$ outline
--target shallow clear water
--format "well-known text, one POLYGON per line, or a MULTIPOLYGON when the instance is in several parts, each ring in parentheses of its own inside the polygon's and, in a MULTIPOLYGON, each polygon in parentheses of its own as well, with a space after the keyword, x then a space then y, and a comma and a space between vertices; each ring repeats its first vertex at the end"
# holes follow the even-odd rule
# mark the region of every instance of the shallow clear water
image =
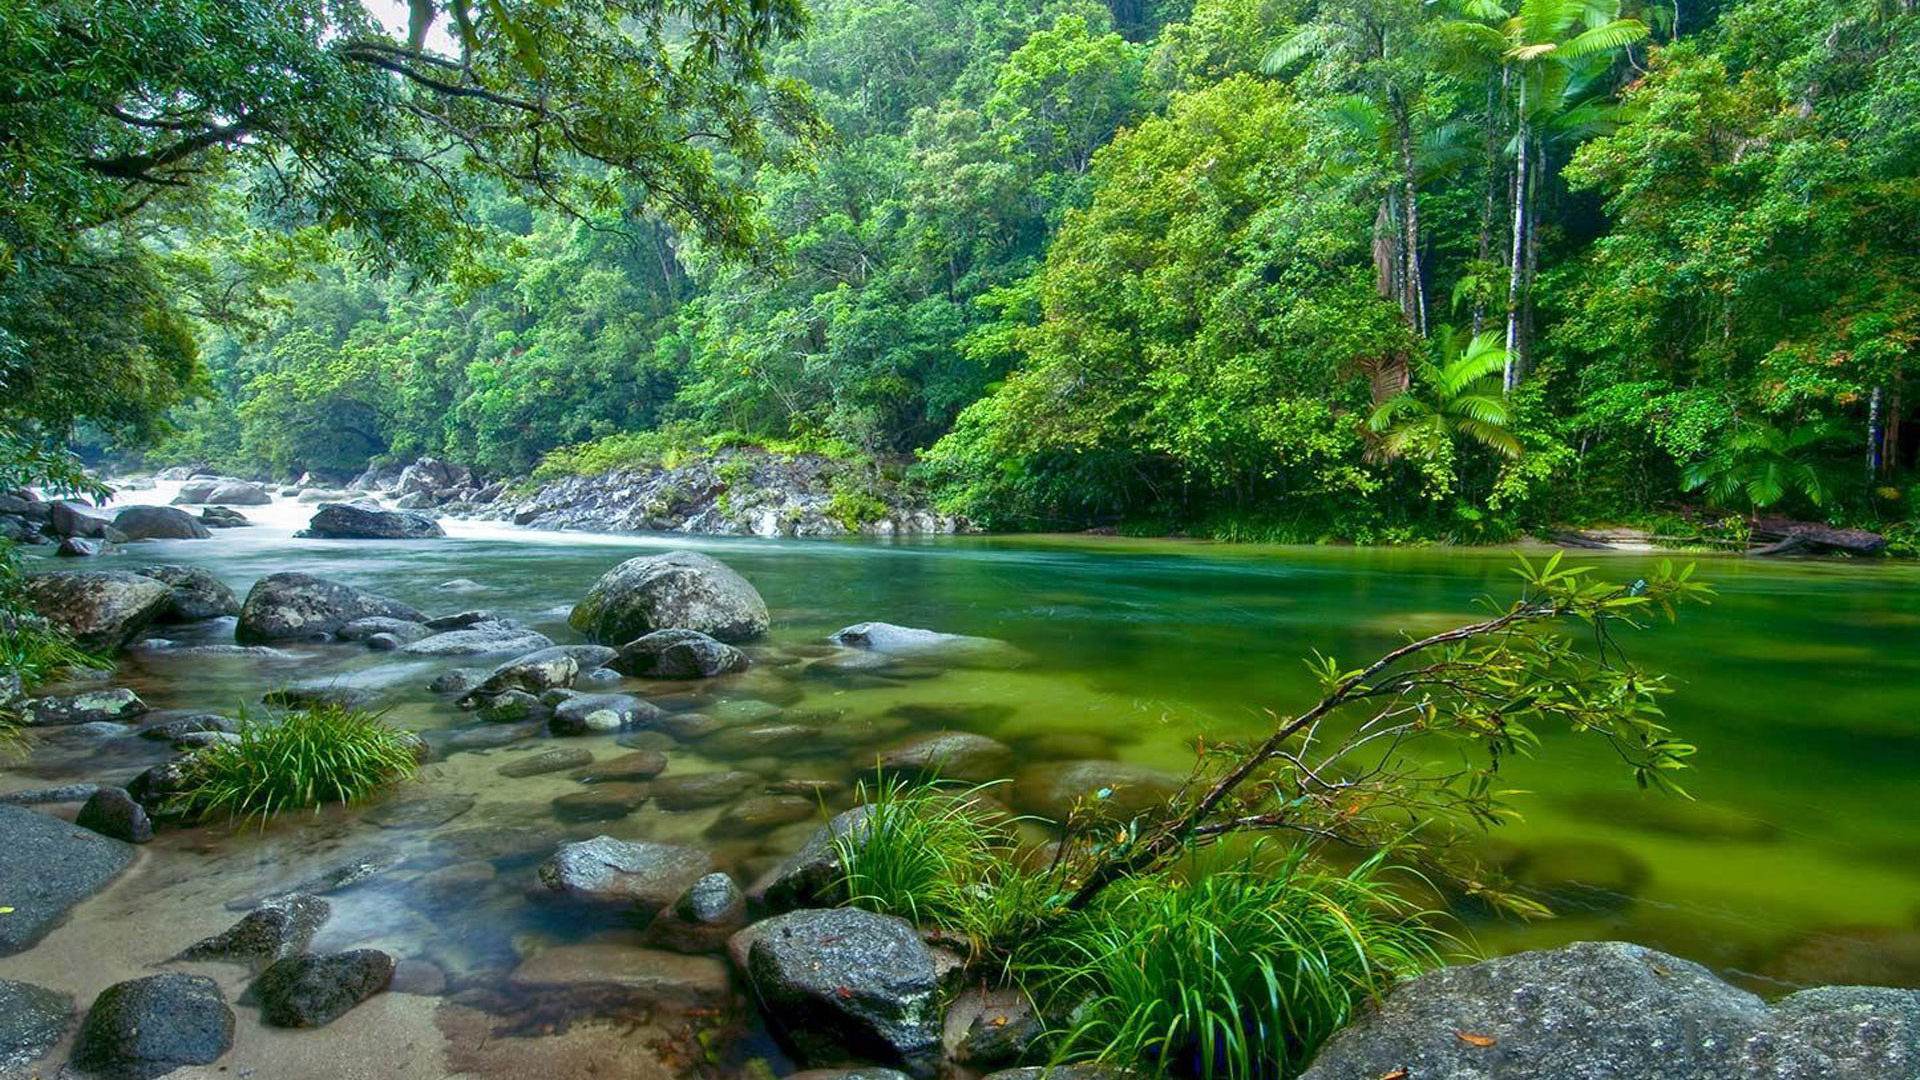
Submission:
MULTIPOLYGON (((1315 649, 1357 663, 1416 633, 1470 619, 1476 597, 1511 593, 1511 552, 1244 547, 1079 537, 965 538, 880 543, 544 534, 450 521, 448 539, 412 542, 303 541, 288 535, 310 508, 283 504, 243 511, 264 523, 202 541, 135 544, 119 560, 206 565, 241 592, 262 574, 297 569, 380 591, 435 613, 486 606, 566 641, 565 612, 603 571, 642 551, 695 547, 721 558, 757 585, 774 614, 761 665, 683 700, 710 711, 728 701, 762 700, 829 725, 835 736, 770 754, 670 748, 670 775, 729 767, 779 777, 854 778, 876 748, 916 728, 968 726, 1015 746, 1023 765, 1049 758, 1107 756, 1185 771, 1195 737, 1247 736, 1314 693, 1302 658, 1315 649), (795 660, 834 629, 868 618, 1011 641, 1032 659, 1014 670, 917 671, 910 679, 809 679, 795 660), (452 578, 473 578, 488 591, 453 595, 434 587, 452 578)), ((1720 590, 1716 603, 1628 642, 1638 658, 1673 675, 1672 726, 1701 749, 1687 783, 1700 803, 1649 802, 1599 750, 1550 731, 1540 755, 1512 769, 1528 820, 1501 839, 1566 862, 1559 877, 1595 885, 1557 919, 1524 927, 1473 922, 1467 930, 1489 952, 1577 938, 1627 938, 1696 959, 1765 994, 1813 981, 1920 983, 1920 830, 1912 784, 1920 759, 1920 568, 1908 564, 1750 561, 1703 556, 1699 573, 1720 590)), ((372 944, 432 960, 458 990, 464 976, 491 977, 548 945, 622 931, 560 914, 531 883, 532 867, 560 838, 596 835, 699 841, 745 879, 797 844, 814 821, 720 839, 705 835, 720 810, 667 813, 649 805, 618 821, 556 822, 550 800, 582 788, 564 774, 505 781, 494 771, 531 745, 446 755, 399 795, 470 794, 474 808, 435 829, 385 830, 346 810, 238 836, 210 828, 166 836, 141 865, 149 880, 95 902, 45 946, 0 967, 59 968, 83 995, 231 921, 224 900, 308 877, 349 855, 375 849, 406 861, 339 900, 324 945, 372 944), (155 939, 148 953, 109 954, 76 938, 91 918, 155 939), (420 879, 478 853, 494 876, 450 890, 420 879)), ((135 652, 116 675, 156 708, 228 710, 274 684, 320 679, 383 687, 396 723, 429 731, 470 724, 470 718, 423 688, 435 671, 472 660, 397 659, 352 645, 299 646, 286 661, 135 652)), ((5 788, 133 771, 161 748, 124 739, 108 745, 46 746, 0 779, 5 788)), ((1621 578, 1641 573, 1653 558, 1599 553, 1590 558, 1621 578)), ((603 759, 625 752, 610 736, 575 740, 603 759)), ((181 637, 230 636, 229 624, 209 624, 181 637)))

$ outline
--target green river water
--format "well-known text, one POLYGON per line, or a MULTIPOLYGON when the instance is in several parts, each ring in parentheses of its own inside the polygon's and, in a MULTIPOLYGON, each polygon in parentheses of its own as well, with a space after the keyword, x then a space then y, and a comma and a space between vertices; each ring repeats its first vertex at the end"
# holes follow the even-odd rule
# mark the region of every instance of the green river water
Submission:
MULTIPOLYGON (((669 749, 670 774, 719 768, 851 780, 880 744, 926 726, 969 727, 1013 745, 1023 768, 1057 757, 1107 757, 1186 771, 1196 737, 1248 737, 1315 693, 1301 658, 1316 650, 1359 663, 1401 639, 1472 618, 1476 597, 1512 594, 1511 551, 1254 547, 1082 537, 951 538, 884 543, 545 534, 450 522, 447 540, 385 543, 292 540, 285 505, 257 528, 219 532, 212 541, 142 543, 118 559, 205 565, 240 591, 267 573, 296 569, 384 592, 435 613, 483 605, 570 642, 564 614, 602 572, 637 553, 686 546, 718 556, 758 586, 774 616, 764 655, 804 654, 839 626, 870 619, 1008 640, 1031 658, 1013 670, 951 670, 912 679, 809 679, 770 663, 696 691, 698 708, 762 699, 798 715, 836 717, 836 740, 772 755, 669 749), (434 588, 452 578, 474 579, 488 591, 453 595, 434 588)), ((1541 753, 1511 769, 1527 820, 1499 838, 1552 868, 1549 879, 1582 884, 1559 918, 1524 926, 1469 921, 1462 930, 1488 953, 1590 937, 1630 939, 1698 960, 1764 995, 1820 981, 1920 985, 1920 824, 1912 784, 1920 759, 1920 567, 1902 563, 1782 562, 1699 556, 1699 575, 1720 591, 1715 603, 1626 642, 1637 660, 1672 674, 1671 724, 1701 749, 1686 780, 1698 803, 1643 797, 1601 748, 1546 730, 1541 753)), ((92 902, 40 949, 0 963, 0 976, 47 979, 84 996, 231 922, 222 901, 298 881, 372 845, 415 861, 339 898, 324 946, 373 945, 431 961, 450 992, 502 975, 538 949, 610 931, 557 912, 530 882, 531 868, 560 839, 595 835, 700 841, 746 880, 797 845, 818 819, 748 836, 704 836, 718 810, 672 813, 645 806, 618 821, 556 822, 551 800, 581 788, 564 774, 506 781, 494 771, 531 744, 444 755, 398 796, 470 795, 474 808, 432 829, 380 829, 355 808, 239 834, 212 828, 163 834, 126 884, 92 902), (453 890, 414 887, 432 869, 475 856, 491 862, 453 890)), ((423 685, 459 659, 399 659, 354 645, 292 646, 288 660, 133 652, 114 676, 159 709, 230 709, 273 685, 318 680, 378 687, 397 724, 433 732, 472 722, 423 685)), ((164 748, 132 738, 98 746, 49 741, 0 775, 1 789, 135 772, 164 748)), ((1625 580, 1654 563, 1647 555, 1579 554, 1625 580)), ((184 640, 231 640, 231 620, 177 635, 184 640)), ((575 741, 604 758, 626 752, 604 735, 575 741)))

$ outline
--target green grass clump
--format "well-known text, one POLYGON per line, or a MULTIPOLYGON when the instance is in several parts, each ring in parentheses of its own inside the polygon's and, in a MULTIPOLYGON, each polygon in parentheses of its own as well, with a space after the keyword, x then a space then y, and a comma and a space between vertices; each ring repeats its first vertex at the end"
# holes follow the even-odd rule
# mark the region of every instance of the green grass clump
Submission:
POLYGON ((1116 885, 1089 910, 1070 914, 1019 951, 1014 968, 1042 1000, 1071 1011, 1066 1027, 1053 1033, 1056 1060, 1100 1060, 1155 1068, 1164 1073, 1231 1080, 1285 1079, 1302 1071, 1322 1042, 1347 1021, 1354 1007, 1401 978, 1440 966, 1439 948, 1447 938, 1384 882, 1379 858, 1343 875, 1320 869, 1298 850, 1273 867, 1249 860, 1237 867, 1183 878, 1149 877, 1116 885))
POLYGON ((0 625, 0 670, 11 670, 19 675, 24 689, 29 691, 69 671, 77 669, 99 669, 111 666, 111 661, 81 648, 59 633, 21 623, 13 625, 0 625))
POLYGON ((413 775, 417 768, 412 737, 387 725, 379 714, 324 704, 278 716, 242 716, 236 741, 215 744, 194 754, 190 781, 177 799, 177 808, 190 816, 212 816, 223 813, 234 819, 261 821, 290 810, 318 810, 326 804, 357 802, 388 784, 413 775))

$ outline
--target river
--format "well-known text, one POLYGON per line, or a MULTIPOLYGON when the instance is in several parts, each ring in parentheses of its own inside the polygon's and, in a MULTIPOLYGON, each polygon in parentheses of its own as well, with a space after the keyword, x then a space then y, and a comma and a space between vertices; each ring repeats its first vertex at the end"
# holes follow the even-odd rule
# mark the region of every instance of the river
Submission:
MULTIPOLYGON (((434 613, 485 606, 568 642, 565 613, 602 572, 641 552, 693 547, 722 559, 758 586, 773 614, 769 651, 808 646, 845 624, 872 619, 1009 640, 1031 659, 1013 670, 952 670, 913 680, 805 681, 765 667, 725 680, 719 700, 767 700, 785 709, 866 722, 891 737, 928 725, 967 726, 1015 746, 1023 765, 1053 757, 1108 756, 1185 772, 1196 740, 1247 737, 1315 695, 1303 658, 1318 650, 1354 665, 1401 639, 1472 618, 1476 598, 1511 596, 1513 553, 1503 550, 1290 548, 1044 536, 841 542, 560 534, 449 520, 447 539, 395 542, 293 540, 310 507, 284 502, 243 510, 259 523, 203 541, 143 542, 97 564, 170 562, 207 567, 242 593, 260 575, 295 569, 383 592, 434 613), (469 578, 485 591, 449 594, 436 586, 469 578)), ((1714 603, 1626 641, 1638 660, 1672 675, 1671 726, 1701 749, 1685 779, 1696 803, 1640 795, 1602 748, 1547 730, 1538 754, 1511 767, 1526 820, 1499 837, 1584 888, 1555 919, 1521 926, 1468 919, 1460 932, 1485 953, 1594 937, 1632 940, 1701 961, 1730 979, 1770 996, 1807 982, 1920 983, 1920 830, 1911 780, 1920 761, 1920 568, 1911 564, 1749 560, 1698 555, 1699 575, 1719 589, 1714 603)), ((447 837, 485 850, 496 870, 451 892, 414 887, 421 874, 391 873, 339 897, 320 946, 372 945, 429 961, 451 988, 510 969, 519 957, 608 928, 577 926, 531 884, 531 867, 560 835, 699 840, 717 811, 671 813, 647 807, 613 822, 555 823, 550 800, 580 788, 563 774, 505 782, 494 770, 525 746, 445 755, 398 795, 471 795, 474 808, 436 829, 382 830, 353 808, 232 834, 222 826, 164 833, 129 874, 35 950, 0 962, 0 975, 46 982, 86 999, 232 921, 225 900, 298 881, 371 846, 417 858, 447 837)), ((457 660, 401 659, 346 644, 292 647, 290 660, 132 652, 115 675, 157 709, 232 710, 272 686, 317 680, 379 687, 395 724, 430 732, 470 722, 424 683, 457 660)), ((419 991, 360 1009, 330 1029, 374 1063, 367 1075, 434 1075, 451 1051, 426 1039, 435 975, 419 991), (396 1055, 435 1063, 398 1067, 396 1055)), ((51 742, 0 775, 0 791, 131 771, 163 748, 130 739, 79 748, 51 742)), ((783 755, 670 752, 671 773, 723 768, 853 779, 871 745, 809 745, 783 755)), ((798 844, 811 822, 707 845, 742 878, 798 844)), ((289 1034, 243 1039, 237 1066, 288 1076, 289 1034)), ((1622 580, 1646 572, 1650 556, 1577 552, 1622 580)), ((231 640, 229 620, 194 627, 184 640, 231 640)), ((605 757, 622 752, 604 735, 581 741, 605 757)), ((165 502, 166 486, 121 501, 165 502)))

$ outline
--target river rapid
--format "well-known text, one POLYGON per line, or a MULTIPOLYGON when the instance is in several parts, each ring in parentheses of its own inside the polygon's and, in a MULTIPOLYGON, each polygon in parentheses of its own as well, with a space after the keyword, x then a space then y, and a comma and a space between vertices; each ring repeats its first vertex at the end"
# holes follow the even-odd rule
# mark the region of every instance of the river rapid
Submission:
MULTIPOLYGON (((553 801, 584 789, 565 772, 510 780, 496 771, 547 740, 443 754, 382 801, 234 832, 222 825, 164 831, 128 872, 34 950, 0 960, 0 974, 90 998, 232 924, 231 900, 285 888, 364 856, 393 868, 332 897, 334 912, 315 949, 382 948, 403 961, 397 986, 318 1033, 259 1027, 244 1008, 236 1050, 206 1077, 709 1076, 763 1056, 781 1073, 787 1064, 750 1022, 719 1038, 654 1010, 575 1012, 575 1003, 525 990, 512 974, 547 949, 617 945, 633 928, 580 917, 535 883, 533 869, 560 841, 601 835, 698 843, 744 883, 800 845, 888 743, 922 730, 974 730, 1014 747, 1016 771, 1097 757, 1186 772, 1196 741, 1251 737, 1316 692, 1303 659, 1317 650, 1353 666, 1414 635, 1472 619, 1477 598, 1511 596, 1513 553, 1505 550, 1285 548, 1083 537, 949 537, 894 541, 791 541, 551 533, 449 519, 445 539, 385 542, 293 539, 313 507, 282 500, 241 510, 256 524, 201 540, 134 543, 88 568, 167 562, 208 568, 242 595, 257 577, 294 569, 381 592, 435 614, 482 606, 570 643, 565 614, 601 574, 636 554, 689 547, 723 559, 765 596, 774 623, 753 670, 681 692, 703 712, 801 719, 832 737, 734 749, 666 744, 668 776, 726 770, 844 785, 804 820, 743 832, 718 826, 726 806, 669 812, 648 804, 611 820, 569 821, 553 801), (907 677, 807 677, 803 661, 834 629, 868 619, 1007 640, 1028 658, 1016 667, 910 670, 907 677), (461 811, 442 822, 381 810, 430 797, 461 811)), ((1581 939, 1627 939, 1697 960, 1763 995, 1831 981, 1920 986, 1920 828, 1912 782, 1920 762, 1920 566, 1696 557, 1717 601, 1625 642, 1638 660, 1672 675, 1671 726, 1700 750, 1686 783, 1696 802, 1642 796, 1602 747, 1546 730, 1538 754, 1511 767, 1526 819, 1492 840, 1560 910, 1559 918, 1523 925, 1465 916, 1457 931, 1483 953, 1581 939)), ((336 683, 375 689, 392 723, 438 738, 473 721, 425 684, 465 658, 402 657, 352 644, 300 645, 279 659, 134 649, 112 676, 155 708, 231 712, 277 686, 336 683)), ((27 756, 0 764, 0 792, 85 780, 121 780, 166 756, 164 745, 133 738, 86 742, 36 735, 27 756)), ((1644 574, 1654 556, 1580 552, 1615 578, 1644 574)), ((602 734, 569 741, 607 760, 653 742, 602 734)), ((159 631, 183 642, 231 642, 230 619, 159 631)), ((166 503, 173 485, 123 493, 120 504, 166 503)), ((238 992, 244 973, 205 967, 238 992)))

